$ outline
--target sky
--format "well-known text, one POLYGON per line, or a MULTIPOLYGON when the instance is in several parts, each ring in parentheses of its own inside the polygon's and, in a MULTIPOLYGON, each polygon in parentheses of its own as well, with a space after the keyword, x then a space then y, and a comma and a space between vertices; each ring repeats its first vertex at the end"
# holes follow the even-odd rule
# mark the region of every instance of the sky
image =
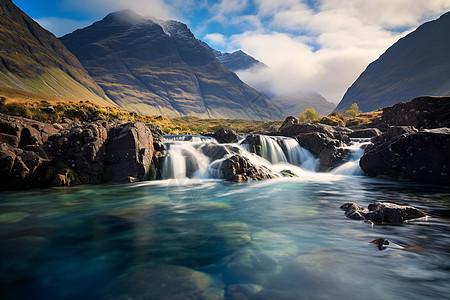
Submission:
POLYGON ((425 22, 435 19, 450 9, 450 0, 12 0, 16 5, 45 28, 52 32, 58 37, 89 25, 114 11, 131 8, 142 15, 164 19, 175 19, 187 24, 197 38, 205 41, 215 49, 226 52, 231 52, 240 49, 266 64, 270 68, 241 71, 237 72, 242 80, 257 89, 268 89, 279 94, 297 94, 317 92, 331 102, 338 103, 347 89, 372 61, 376 59, 390 46, 425 22))

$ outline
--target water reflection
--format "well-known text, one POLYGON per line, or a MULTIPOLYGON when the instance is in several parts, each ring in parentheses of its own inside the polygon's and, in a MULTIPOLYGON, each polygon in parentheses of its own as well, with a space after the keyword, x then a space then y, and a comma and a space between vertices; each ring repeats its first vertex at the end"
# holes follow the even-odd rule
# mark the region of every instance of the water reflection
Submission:
POLYGON ((324 181, 289 179, 243 184, 231 184, 210 180, 172 184, 168 181, 108 186, 10 192, 2 192, 0 201, 1 279, 1 295, 3 299, 74 299, 125 298, 160 299, 184 297, 195 299, 290 299, 359 299, 363 296, 367 299, 444 299, 450 292, 449 228, 450 189, 443 187, 342 176, 324 181), (349 200, 365 206, 374 201, 388 201, 420 207, 430 215, 429 219, 398 226, 374 225, 345 218, 339 206, 349 200), (382 252, 370 241, 383 237, 391 242, 382 252), (197 192, 192 202, 192 191, 197 192))

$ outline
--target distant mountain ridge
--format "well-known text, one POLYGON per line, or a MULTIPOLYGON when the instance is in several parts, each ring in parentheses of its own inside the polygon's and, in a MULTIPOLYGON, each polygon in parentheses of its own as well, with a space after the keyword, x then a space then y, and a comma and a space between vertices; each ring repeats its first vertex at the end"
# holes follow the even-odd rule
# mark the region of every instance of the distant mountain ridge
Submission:
POLYGON ((113 101, 123 108, 145 114, 154 115, 159 114, 169 117, 188 115, 215 118, 272 119, 282 118, 280 111, 263 95, 241 81, 238 76, 223 66, 194 36, 185 24, 175 21, 164 21, 143 17, 130 10, 126 10, 110 14, 103 19, 87 27, 64 36, 61 40, 71 52, 75 54, 85 68, 113 101))
MULTIPOLYGON (((317 93, 311 92, 278 94, 268 90, 264 86, 261 90, 264 95, 280 108, 283 118, 292 115, 296 116, 307 109, 312 108, 316 110, 321 115, 327 115, 332 112, 336 105, 327 101, 324 97, 317 93)), ((232 71, 239 71, 254 68, 254 71, 263 70, 269 67, 265 64, 242 51, 243 50, 238 50, 232 53, 225 53, 214 49, 204 42, 201 44, 209 51, 227 68, 232 71)))
POLYGON ((268 66, 241 50, 238 50, 231 53, 223 52, 216 50, 211 47, 205 42, 201 41, 202 45, 216 57, 220 62, 223 65, 228 69, 234 72, 240 70, 248 69, 255 67, 266 67, 268 66))
POLYGON ((450 11, 435 20, 421 25, 414 31, 401 39, 389 48, 378 59, 371 63, 346 92, 342 100, 337 106, 337 110, 342 112, 350 107, 352 103, 357 103, 363 112, 370 111, 380 108, 390 106, 396 103, 407 101, 419 96, 429 95, 434 96, 450 96, 450 11))
POLYGON ((16 6, 9 0, 0 0, 0 44, 0 86, 32 92, 53 95, 63 98, 77 100, 88 100, 99 105, 110 105, 114 104, 89 75, 74 55, 68 51, 64 45, 51 33, 44 29, 16 6))

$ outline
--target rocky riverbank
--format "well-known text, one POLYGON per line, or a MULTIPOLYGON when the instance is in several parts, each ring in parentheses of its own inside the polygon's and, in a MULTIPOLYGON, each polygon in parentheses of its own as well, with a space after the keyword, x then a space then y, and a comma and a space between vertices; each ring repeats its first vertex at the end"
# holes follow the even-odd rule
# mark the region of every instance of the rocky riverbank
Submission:
POLYGON ((75 122, 68 120, 62 123, 50 124, 39 122, 24 118, 0 114, 0 189, 15 189, 35 187, 65 186, 79 184, 94 184, 112 182, 131 182, 156 178, 158 158, 162 147, 160 141, 162 133, 155 125, 137 122, 125 123, 118 121, 108 121, 100 120, 88 122, 75 122))
POLYGON ((360 166, 365 174, 374 177, 378 176, 446 185, 450 185, 450 97, 420 97, 405 103, 399 103, 391 107, 384 108, 382 116, 378 122, 354 126, 349 128, 319 124, 298 124, 296 118, 288 117, 278 131, 270 134, 287 136, 296 138, 300 145, 310 151, 316 158, 320 158, 320 171, 328 171, 339 165, 348 154, 342 146, 349 142, 351 138, 371 138, 372 143, 365 148, 364 154, 360 160, 360 166))
MULTIPOLYGON (((163 133, 159 127, 150 123, 97 120, 87 121, 73 121, 66 119, 61 123, 48 124, 24 118, 0 114, 0 189, 15 189, 115 182, 133 182, 161 178, 162 162, 166 153, 162 139, 163 133)), ((277 131, 246 135, 242 143, 248 151, 262 156, 262 135, 291 137, 321 162, 317 171, 328 172, 343 164, 350 154, 348 146, 353 138, 371 138, 371 143, 365 149, 359 164, 366 175, 378 176, 440 184, 450 184, 450 131, 449 127, 450 97, 420 97, 406 103, 401 103, 384 109, 381 118, 376 122, 349 127, 334 126, 318 123, 299 123, 295 117, 288 117, 277 131)), ((230 144, 238 140, 237 133, 228 129, 221 129, 209 135, 225 145, 210 144, 200 147, 201 153, 213 161, 220 160, 215 166, 225 180, 237 182, 268 179, 280 176, 273 173, 267 168, 255 165, 240 153, 240 149, 230 144)))

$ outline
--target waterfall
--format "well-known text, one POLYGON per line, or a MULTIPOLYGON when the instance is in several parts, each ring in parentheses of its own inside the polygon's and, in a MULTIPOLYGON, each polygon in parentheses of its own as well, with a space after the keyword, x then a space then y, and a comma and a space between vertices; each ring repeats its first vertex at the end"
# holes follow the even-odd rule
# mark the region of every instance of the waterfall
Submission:
POLYGON ((343 148, 350 151, 349 157, 347 162, 338 167, 330 172, 334 174, 349 175, 353 175, 357 176, 359 175, 363 175, 363 171, 361 169, 359 165, 359 161, 363 154, 365 146, 370 143, 370 137, 365 139, 353 139, 350 145, 343 148))
MULTIPOLYGON (((250 145, 240 143, 232 144, 218 144, 214 138, 192 135, 172 135, 165 137, 167 152, 163 162, 162 173, 162 179, 203 178, 223 178, 221 168, 223 161, 227 158, 236 154, 247 158, 251 164, 268 168, 275 174, 280 174, 286 170, 291 170, 300 177, 321 176, 317 172, 319 161, 307 150, 301 147, 295 139, 287 137, 260 135, 262 157, 248 151, 250 145)), ((364 151, 364 145, 370 144, 370 139, 352 139, 352 144, 343 148, 349 150, 348 161, 331 171, 332 174, 353 175, 363 175, 359 165, 359 160, 364 151)))
POLYGON ((312 171, 317 171, 319 164, 319 160, 314 157, 311 152, 304 148, 300 146, 296 140, 292 138, 286 137, 277 137, 279 142, 282 144, 282 147, 286 154, 289 163, 303 168, 312 171))
POLYGON ((195 147, 201 145, 200 143, 188 142, 179 142, 166 143, 168 150, 163 165, 162 175, 163 179, 178 178, 190 178, 195 177, 202 178, 206 178, 208 174, 209 159, 195 147))
POLYGON ((277 141, 272 138, 268 136, 260 135, 261 145, 261 153, 262 157, 263 157, 273 164, 282 163, 284 163, 289 162, 288 161, 283 151, 277 141))

